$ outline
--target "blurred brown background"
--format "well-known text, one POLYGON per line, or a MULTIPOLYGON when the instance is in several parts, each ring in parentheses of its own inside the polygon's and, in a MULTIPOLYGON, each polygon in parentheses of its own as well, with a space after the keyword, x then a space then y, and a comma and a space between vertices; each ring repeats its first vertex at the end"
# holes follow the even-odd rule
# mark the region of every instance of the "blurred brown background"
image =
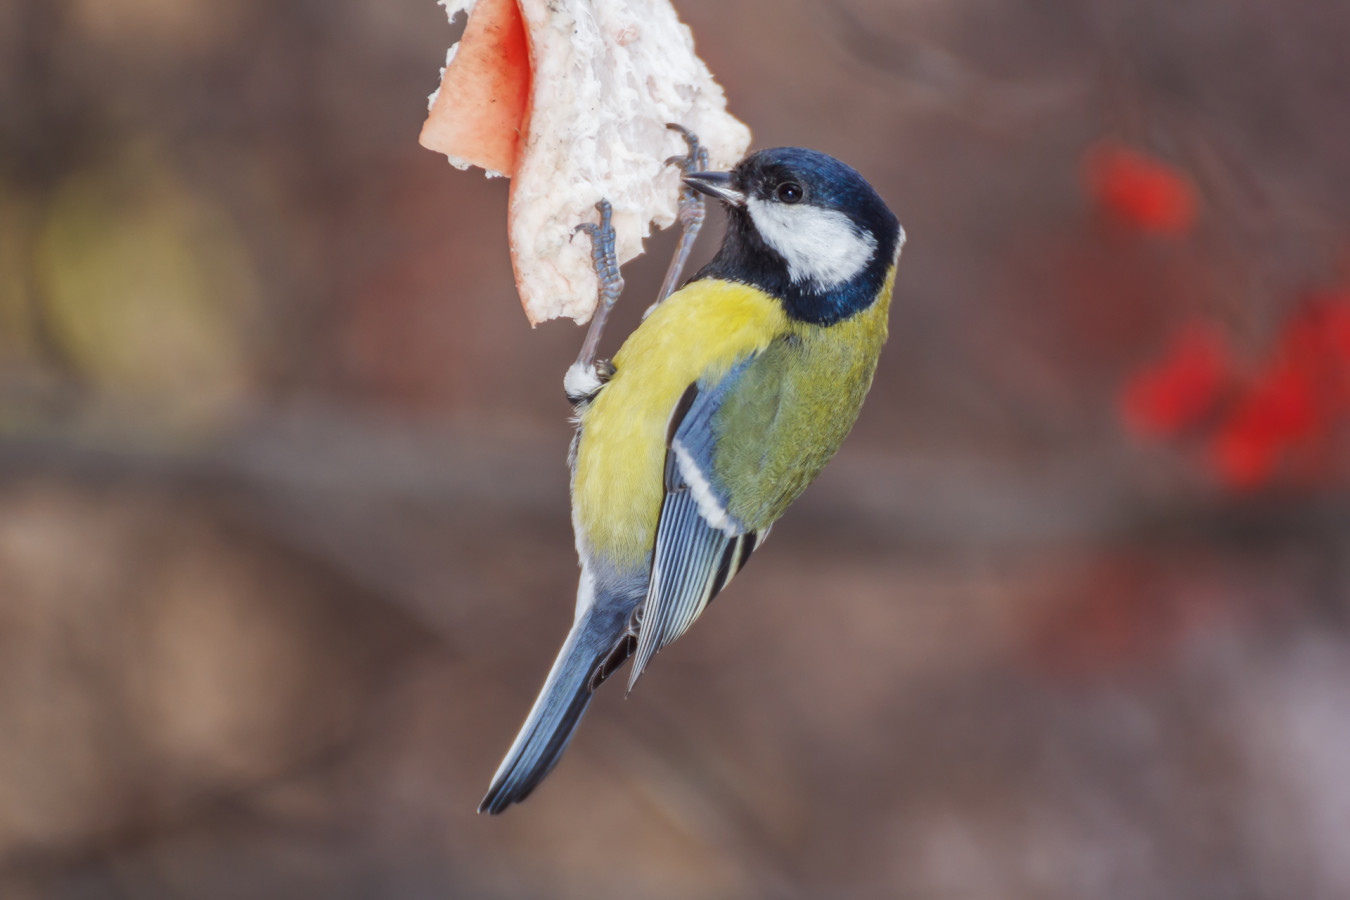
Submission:
MULTIPOLYGON (((529 330, 515 300, 504 240, 506 183, 454 170, 415 141, 452 29, 432 1, 9 0, 0 7, 0 896, 8 900, 205 898, 1332 898, 1350 896, 1350 546, 1343 383, 1350 179, 1350 7, 1334 0, 946 2, 683 0, 678 7, 759 146, 806 144, 846 158, 874 182, 909 229, 886 356, 856 434, 708 617, 660 660, 631 699, 603 690, 560 768, 527 804, 492 820, 473 811, 569 624, 576 577, 563 461, 569 434, 560 379, 582 336, 569 322, 529 330)), ((652 294, 673 242, 665 234, 631 267, 614 342, 652 294)))

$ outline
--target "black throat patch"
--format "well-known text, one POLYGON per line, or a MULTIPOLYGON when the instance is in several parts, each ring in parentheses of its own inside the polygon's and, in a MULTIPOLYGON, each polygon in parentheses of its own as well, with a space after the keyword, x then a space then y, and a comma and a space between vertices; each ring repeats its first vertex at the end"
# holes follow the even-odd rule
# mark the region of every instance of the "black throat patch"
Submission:
POLYGON ((871 307, 884 286, 898 238, 898 223, 880 221, 872 224, 871 232, 877 239, 877 247, 872 259, 858 275, 846 282, 824 289, 815 288, 810 281, 793 283, 786 260, 762 239, 745 208, 729 208, 726 236, 716 256, 690 280, 713 278, 751 285, 778 299, 791 319, 827 327, 871 307))

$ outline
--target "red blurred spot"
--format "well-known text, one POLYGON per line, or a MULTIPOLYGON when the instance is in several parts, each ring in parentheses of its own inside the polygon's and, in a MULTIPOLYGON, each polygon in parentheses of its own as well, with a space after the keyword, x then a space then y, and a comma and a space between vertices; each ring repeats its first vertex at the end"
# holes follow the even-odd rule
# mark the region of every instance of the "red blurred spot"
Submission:
POLYGON ((1193 227, 1197 212, 1197 197, 1193 182, 1177 169, 1140 151, 1108 141, 1090 150, 1085 159, 1084 173, 1089 193, 1101 207, 1121 223, 1145 232, 1169 235, 1181 235, 1193 227))
POLYGON ((1326 481, 1341 470, 1338 429, 1350 420, 1350 293, 1311 295, 1282 326, 1274 349, 1265 361, 1243 373, 1236 371, 1222 336, 1209 327, 1190 325, 1178 333, 1164 360, 1139 372, 1125 385, 1121 401, 1121 418, 1134 433, 1153 438, 1173 438, 1206 416, 1215 423, 1204 439, 1205 461, 1222 482, 1233 489, 1251 489, 1268 483, 1278 474, 1326 481))
POLYGON ((1286 364, 1304 371, 1314 381, 1320 401, 1327 415, 1350 414, 1350 291, 1338 294, 1322 293, 1310 295, 1299 313, 1289 322, 1281 336, 1279 351, 1286 364))
POLYGON ((1294 366, 1279 366, 1258 379, 1245 393, 1214 437, 1211 447, 1212 462, 1218 475, 1233 488, 1255 487, 1269 480, 1277 463, 1288 448, 1306 441, 1318 431, 1322 419, 1307 374, 1294 366))
POLYGON ((1121 413, 1126 425, 1138 434, 1148 437, 1165 437, 1173 435, 1192 424, 1212 410, 1230 380, 1229 352, 1223 337, 1215 328, 1197 324, 1189 326, 1177 334, 1163 360, 1137 373, 1126 385, 1121 396, 1121 413))
POLYGON ((1334 425, 1350 415, 1350 295, 1312 294, 1283 327, 1272 359, 1247 389, 1212 442, 1211 455, 1218 475, 1235 487, 1252 487, 1268 481, 1281 461, 1299 457, 1317 474, 1333 456, 1334 425))

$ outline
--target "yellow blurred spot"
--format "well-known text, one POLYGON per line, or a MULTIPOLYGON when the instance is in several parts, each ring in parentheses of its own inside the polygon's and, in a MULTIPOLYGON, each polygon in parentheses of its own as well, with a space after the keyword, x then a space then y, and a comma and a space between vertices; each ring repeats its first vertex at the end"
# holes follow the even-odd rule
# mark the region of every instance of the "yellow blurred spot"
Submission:
POLYGON ((230 220, 219 210, 192 192, 162 166, 140 160, 73 176, 59 188, 37 239, 35 277, 57 341, 98 386, 139 408, 136 412, 182 425, 210 424, 237 410, 247 392, 249 373, 243 342, 243 329, 256 305, 257 290, 250 260, 230 220))

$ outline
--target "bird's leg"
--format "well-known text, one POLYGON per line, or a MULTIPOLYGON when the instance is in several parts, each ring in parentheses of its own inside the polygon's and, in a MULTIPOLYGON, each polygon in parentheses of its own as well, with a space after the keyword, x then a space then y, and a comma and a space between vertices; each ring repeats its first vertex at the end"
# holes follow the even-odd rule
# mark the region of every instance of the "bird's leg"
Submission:
POLYGON ((612 223, 612 208, 609 202, 603 199, 595 205, 600 214, 600 223, 583 223, 575 230, 588 232, 592 240, 592 261, 599 283, 599 299, 576 362, 569 368, 564 379, 564 389, 569 400, 575 404, 591 399, 613 373, 614 368, 608 360, 596 361, 595 357, 608 316, 624 286, 616 254, 616 236, 612 223))
MULTIPOLYGON (((705 205, 702 195, 681 182, 677 216, 681 229, 679 243, 667 271, 663 284, 656 300, 644 314, 644 318, 674 291, 692 251, 694 243, 702 227, 705 216, 705 205)), ((680 133, 688 146, 688 154, 667 159, 665 164, 678 166, 682 174, 706 171, 709 165, 708 151, 699 142, 697 135, 680 125, 672 123, 666 127, 680 133)))

